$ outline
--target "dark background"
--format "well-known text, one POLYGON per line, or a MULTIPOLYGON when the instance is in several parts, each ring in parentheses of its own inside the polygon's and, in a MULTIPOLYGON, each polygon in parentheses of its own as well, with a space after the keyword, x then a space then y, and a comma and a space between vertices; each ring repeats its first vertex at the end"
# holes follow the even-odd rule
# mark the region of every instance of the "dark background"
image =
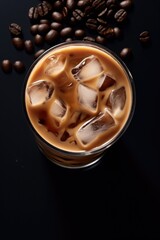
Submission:
MULTIPOLYGON (((0 239, 53 239, 57 240, 88 239, 118 239, 122 238, 137 239, 144 237, 148 239, 160 239, 160 189, 159 124, 160 120, 159 113, 160 80, 159 76, 160 32, 160 0, 135 0, 133 9, 129 12, 129 19, 124 28, 124 39, 115 41, 108 46, 117 53, 124 47, 131 47, 133 51, 133 57, 127 64, 134 78, 136 87, 137 99, 134 117, 128 129, 120 140, 108 150, 100 163, 94 167, 82 170, 67 170, 54 165, 45 158, 38 150, 27 124, 23 110, 22 95, 25 73, 18 74, 14 71, 10 74, 4 74, 0 69, 0 107, 1 111, 0 124, 0 239), (149 30, 152 40, 151 45, 143 48, 138 39, 138 34, 145 30, 149 30)), ((41 1, 36 0, 29 1, 6 0, 1 2, 0 9, 0 62, 7 57, 13 61, 20 59, 25 63, 27 70, 34 58, 23 51, 17 51, 12 45, 8 27, 10 23, 15 22, 21 24, 26 40, 31 38, 28 15, 28 9, 41 1)))

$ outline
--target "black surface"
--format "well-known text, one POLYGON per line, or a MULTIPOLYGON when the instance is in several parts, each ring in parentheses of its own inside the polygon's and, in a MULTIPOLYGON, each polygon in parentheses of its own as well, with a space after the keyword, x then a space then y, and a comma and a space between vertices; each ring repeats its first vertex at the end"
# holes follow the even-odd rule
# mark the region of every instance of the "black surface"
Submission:
MULTIPOLYGON (((17 75, 14 71, 10 74, 4 74, 0 69, 0 100, 1 104, 0 133, 0 239, 53 239, 57 240, 88 239, 118 239, 122 238, 131 239, 138 239, 144 237, 148 239, 160 239, 160 189, 159 124, 160 120, 159 113, 159 107, 160 81, 159 77, 160 31, 159 25, 160 19, 160 1, 135 0, 134 7, 130 13, 128 21, 124 29, 124 38, 120 41, 114 41, 109 47, 117 53, 124 47, 133 47, 134 58, 127 64, 134 78, 137 96, 136 110, 132 121, 126 133, 116 144, 109 149, 100 163, 91 169, 80 170, 66 170, 52 164, 39 152, 29 129, 23 112, 22 95, 25 73, 17 75), (138 34, 144 30, 149 30, 152 38, 152 44, 147 47, 142 47, 138 40, 138 34)), ((13 61, 18 59, 23 60, 28 68, 33 61, 33 57, 22 51, 17 51, 11 44, 11 38, 7 28, 11 22, 16 22, 22 25, 26 40, 32 38, 29 29, 30 24, 27 15, 29 7, 37 4, 39 0, 29 1, 6 0, 1 2, 0 27, 1 31, 0 50, 0 61, 7 57, 13 61)))

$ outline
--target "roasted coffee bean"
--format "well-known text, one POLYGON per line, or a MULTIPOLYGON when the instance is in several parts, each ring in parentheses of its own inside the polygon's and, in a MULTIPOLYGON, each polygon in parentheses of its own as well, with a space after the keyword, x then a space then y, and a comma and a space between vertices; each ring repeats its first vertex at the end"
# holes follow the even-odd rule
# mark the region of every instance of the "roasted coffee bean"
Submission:
POLYGON ((82 39, 85 35, 85 30, 81 29, 76 29, 75 32, 75 37, 78 39, 82 39))
POLYGON ((103 36, 98 35, 95 40, 96 40, 97 43, 101 44, 105 44, 107 42, 106 38, 102 37, 103 36))
POLYGON ((14 36, 18 36, 22 34, 22 30, 21 26, 16 23, 11 23, 9 27, 9 29, 10 33, 14 36))
POLYGON ((66 27, 62 29, 60 33, 60 36, 64 38, 70 37, 71 36, 73 31, 71 27, 66 27))
POLYGON ((36 34, 34 38, 34 41, 37 46, 43 45, 44 43, 44 37, 42 35, 38 34, 36 34))
POLYGON ((31 30, 32 35, 34 35, 38 33, 38 24, 35 24, 30 27, 30 32, 31 30))
POLYGON ((53 4, 53 9, 56 10, 61 10, 63 7, 63 2, 59 0, 57 2, 56 0, 53 4))
POLYGON ((52 5, 48 2, 44 1, 43 2, 37 5, 37 8, 38 14, 41 18, 42 17, 46 16, 50 11, 52 9, 52 5))
POLYGON ((64 20, 68 15, 68 8, 67 7, 63 7, 62 12, 62 13, 64 20))
POLYGON ((87 36, 83 38, 84 41, 95 42, 95 38, 90 36, 87 36))
POLYGON ((97 21, 98 23, 103 25, 106 26, 108 25, 107 21, 101 18, 97 18, 97 21))
POLYGON ((95 10, 96 13, 98 13, 102 11, 105 7, 106 6, 106 2, 103 0, 93 0, 92 2, 92 6, 95 10))
POLYGON ((75 9, 73 12, 73 16, 77 21, 81 21, 83 19, 84 15, 84 13, 79 9, 75 9))
POLYGON ((90 5, 90 0, 80 0, 77 2, 77 6, 80 8, 82 8, 88 5, 89 3, 90 5))
POLYGON ((31 54, 32 53, 34 52, 34 46, 32 41, 30 40, 25 40, 24 43, 25 48, 26 52, 31 54))
POLYGON ((37 7, 32 7, 29 9, 28 16, 30 19, 31 20, 37 20, 39 16, 37 7))
POLYGON ((130 59, 132 55, 132 49, 130 48, 123 48, 120 53, 120 57, 123 59, 130 59))
POLYGON ((56 40, 58 36, 58 32, 56 30, 52 29, 46 34, 45 39, 45 41, 50 44, 54 42, 56 41, 54 40, 56 40))
POLYGON ((109 9, 107 12, 106 17, 110 19, 112 19, 113 15, 114 17, 115 11, 113 9, 109 9))
POLYGON ((97 29, 97 30, 100 35, 109 39, 110 37, 110 39, 113 38, 114 34, 114 31, 112 27, 104 27, 103 25, 99 25, 97 29))
POLYGON ((150 35, 149 31, 144 31, 140 33, 139 38, 140 42, 144 44, 151 42, 150 41, 150 35))
POLYGON ((40 19, 39 23, 42 24, 46 24, 50 25, 50 21, 47 19, 40 19))
POLYGON ((122 35, 122 31, 119 27, 115 27, 113 28, 114 34, 114 35, 116 38, 120 38, 122 35))
POLYGON ((87 27, 88 28, 92 30, 96 30, 97 28, 97 20, 95 19, 89 19, 91 18, 87 19, 86 25, 87 27))
POLYGON ((62 22, 63 18, 63 14, 59 12, 53 12, 52 15, 52 19, 57 22, 62 22))
POLYGON ((48 24, 44 23, 40 24, 38 26, 38 33, 43 35, 44 34, 48 32, 50 28, 50 26, 48 24))
POLYGON ((52 30, 53 29, 59 31, 62 29, 62 24, 58 22, 52 22, 50 26, 52 30))
POLYGON ((21 50, 24 48, 24 40, 22 38, 18 37, 14 37, 13 39, 12 37, 12 43, 16 49, 21 50))
POLYGON ((107 14, 108 9, 106 8, 104 8, 98 15, 99 18, 102 18, 106 16, 107 14))
POLYGON ((76 4, 75 0, 66 0, 66 6, 69 10, 73 10, 74 9, 76 4))
POLYGON ((45 52, 45 49, 42 49, 38 50, 34 55, 35 60, 36 59, 45 52))
POLYGON ((121 8, 128 9, 132 6, 133 2, 133 0, 125 0, 123 1, 119 3, 121 4, 119 4, 121 8))
POLYGON ((65 40, 66 42, 70 42, 74 39, 70 38, 66 38, 65 40))
POLYGON ((84 15, 89 18, 93 17, 94 15, 95 17, 95 12, 93 7, 91 6, 86 6, 84 10, 84 15))
POLYGON ((25 68, 25 66, 23 62, 19 60, 18 60, 14 62, 13 65, 15 71, 19 73, 20 73, 24 72, 25 68))
POLYGON ((111 7, 111 6, 116 4, 116 0, 107 0, 106 5, 107 7, 111 7))
POLYGON ((12 64, 10 60, 8 59, 4 59, 6 60, 3 60, 1 64, 1 69, 2 67, 3 72, 8 73, 10 73, 12 70, 12 64))
POLYGON ((120 23, 124 21, 127 17, 127 13, 124 9, 120 9, 115 13, 114 17, 116 20, 116 21, 120 23))

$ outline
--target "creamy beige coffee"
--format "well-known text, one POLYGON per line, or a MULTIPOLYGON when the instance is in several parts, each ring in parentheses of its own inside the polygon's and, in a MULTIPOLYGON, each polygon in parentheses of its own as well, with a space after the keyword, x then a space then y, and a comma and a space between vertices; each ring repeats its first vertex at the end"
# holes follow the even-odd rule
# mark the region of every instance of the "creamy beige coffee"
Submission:
POLYGON ((41 138, 39 142, 42 148, 44 138, 45 144, 49 143, 48 149, 45 149, 45 152, 50 151, 49 156, 53 157, 51 147, 52 146, 63 151, 74 153, 91 151, 108 145, 118 136, 126 124, 130 116, 133 105, 133 90, 130 80, 130 76, 123 65, 109 52, 105 51, 95 45, 82 43, 64 45, 54 48, 42 56, 36 63, 28 76, 25 93, 25 102, 27 114, 32 125, 35 130, 41 138))

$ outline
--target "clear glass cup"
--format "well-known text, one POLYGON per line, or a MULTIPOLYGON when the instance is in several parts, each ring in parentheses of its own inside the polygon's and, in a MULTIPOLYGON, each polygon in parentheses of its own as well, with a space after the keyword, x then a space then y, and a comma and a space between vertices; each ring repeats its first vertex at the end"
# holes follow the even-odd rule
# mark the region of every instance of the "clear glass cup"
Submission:
POLYGON ((73 42, 63 43, 54 46, 47 50, 37 59, 34 62, 31 66, 26 76, 23 96, 24 98, 24 108, 27 120, 35 138, 37 145, 41 152, 45 155, 47 159, 51 160, 54 163, 62 167, 75 169, 90 166, 98 162, 103 156, 106 150, 110 147, 124 134, 128 127, 132 119, 134 113, 135 107, 136 98, 135 91, 135 86, 132 75, 124 62, 113 52, 105 47, 95 43, 86 42, 82 41, 71 41, 73 42), (31 120, 27 111, 26 102, 27 89, 27 85, 29 77, 32 73, 39 62, 43 60, 47 54, 52 53, 54 54, 55 51, 74 46, 79 47, 86 47, 96 49, 103 52, 117 63, 123 70, 128 79, 128 83, 130 87, 131 101, 131 105, 129 111, 128 116, 125 123, 119 132, 113 137, 109 141, 105 142, 99 146, 92 148, 94 149, 86 150, 75 151, 68 149, 68 150, 61 148, 57 147, 56 145, 52 144, 45 139, 42 134, 37 131, 31 120))

